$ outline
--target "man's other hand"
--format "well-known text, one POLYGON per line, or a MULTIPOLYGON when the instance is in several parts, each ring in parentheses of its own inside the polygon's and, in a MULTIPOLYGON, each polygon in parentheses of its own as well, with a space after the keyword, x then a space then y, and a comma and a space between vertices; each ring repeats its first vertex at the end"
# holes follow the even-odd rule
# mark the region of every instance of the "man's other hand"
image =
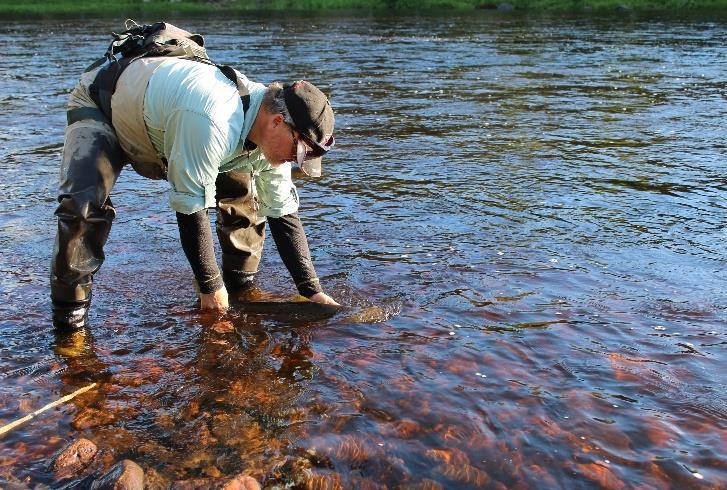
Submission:
POLYGON ((203 310, 226 310, 229 306, 227 289, 223 286, 221 289, 209 294, 200 293, 200 308, 203 310))
POLYGON ((309 298, 310 301, 315 302, 320 304, 333 305, 339 306, 341 305, 325 293, 319 292, 309 298))

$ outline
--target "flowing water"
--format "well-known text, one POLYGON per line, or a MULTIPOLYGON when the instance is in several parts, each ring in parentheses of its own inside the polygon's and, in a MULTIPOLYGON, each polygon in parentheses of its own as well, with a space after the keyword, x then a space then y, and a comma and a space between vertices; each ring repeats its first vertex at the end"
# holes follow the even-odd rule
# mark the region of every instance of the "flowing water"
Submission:
MULTIPOLYGON (((105 46, 118 21, 9 21, 0 26, 0 292, 0 420, 5 424, 95 380, 100 386, 0 438, 0 480, 51 484, 47 459, 67 442, 84 435, 104 449, 104 464, 130 457, 162 482, 249 473, 269 487, 348 488, 721 488, 727 487, 727 276, 726 217, 727 17, 542 17, 479 12, 466 15, 399 16, 248 16, 238 19, 180 19, 177 24, 206 35, 211 55, 262 82, 306 77, 327 90, 337 113, 337 145, 320 180, 298 179, 301 209, 317 269, 329 294, 355 310, 331 316, 233 309, 223 316, 200 315, 164 183, 145 180, 126 168, 112 195, 118 214, 95 286, 90 330, 67 336, 55 336, 49 321, 48 264, 54 233, 55 189, 63 136, 65 99, 80 72, 105 46)), ((295 291, 270 241, 254 299, 289 299, 295 291)))

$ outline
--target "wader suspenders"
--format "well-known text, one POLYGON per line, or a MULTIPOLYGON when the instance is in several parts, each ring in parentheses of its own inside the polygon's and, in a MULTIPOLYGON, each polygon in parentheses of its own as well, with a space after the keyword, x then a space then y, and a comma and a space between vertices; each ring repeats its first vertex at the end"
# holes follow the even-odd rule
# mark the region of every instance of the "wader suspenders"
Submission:
MULTIPOLYGON (((118 59, 114 60, 107 66, 101 69, 92 83, 89 88, 90 96, 108 119, 111 122, 111 98, 114 92, 119 78, 124 70, 133 62, 144 57, 152 57, 145 54, 134 57, 118 59)), ((198 57, 180 57, 180 59, 186 59, 215 66, 231 81, 236 85, 243 107, 245 114, 250 106, 250 97, 249 92, 242 82, 238 78, 234 69, 227 65, 219 65, 207 59, 198 57)))
POLYGON ((242 101, 244 111, 247 112, 250 105, 249 91, 238 79, 234 70, 229 66, 217 64, 208 59, 202 35, 194 34, 165 22, 158 22, 154 24, 139 25, 131 19, 125 22, 126 30, 120 34, 112 33, 113 39, 104 56, 93 64, 87 71, 100 66, 108 59, 109 64, 101 69, 89 88, 90 96, 106 117, 111 121, 111 98, 115 90, 117 82, 121 74, 132 62, 145 57, 172 57, 191 60, 215 66, 230 80, 236 85, 242 101))
MULTIPOLYGON (((204 45, 204 38, 164 22, 142 25, 127 19, 125 31, 120 34, 112 33, 113 39, 104 56, 91 65, 85 72, 91 71, 101 66, 89 88, 89 94, 98 108, 81 108, 68 111, 67 118, 69 123, 85 119, 93 119, 111 123, 112 119, 111 101, 119 79, 125 69, 132 63, 143 58, 173 58, 184 59, 215 66, 231 81, 235 83, 245 114, 250 109, 250 96, 247 88, 238 77, 234 69, 225 65, 219 65, 209 60, 204 45)), ((161 165, 153 164, 154 170, 144 162, 130 162, 135 170, 143 176, 155 179, 166 178, 167 162, 164 155, 158 155, 161 165)), ((132 89, 145 90, 145 86, 132 89)))

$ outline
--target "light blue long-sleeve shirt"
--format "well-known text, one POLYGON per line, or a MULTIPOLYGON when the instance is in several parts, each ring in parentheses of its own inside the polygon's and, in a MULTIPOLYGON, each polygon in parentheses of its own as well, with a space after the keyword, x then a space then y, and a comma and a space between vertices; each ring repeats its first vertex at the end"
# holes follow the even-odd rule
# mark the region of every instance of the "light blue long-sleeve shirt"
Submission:
POLYGON ((298 195, 291 178, 291 165, 287 163, 274 168, 270 165, 259 150, 245 151, 244 143, 259 110, 266 89, 264 85, 250 81, 243 75, 237 74, 250 92, 250 108, 245 112, 236 86, 217 67, 193 61, 171 58, 158 67, 149 81, 144 100, 144 118, 149 136, 156 150, 166 157, 168 165, 167 178, 171 186, 169 201, 174 210, 184 214, 191 214, 203 209, 215 206, 215 183, 218 173, 232 170, 250 172, 255 180, 254 191, 260 217, 278 217, 296 212, 298 208, 298 195))

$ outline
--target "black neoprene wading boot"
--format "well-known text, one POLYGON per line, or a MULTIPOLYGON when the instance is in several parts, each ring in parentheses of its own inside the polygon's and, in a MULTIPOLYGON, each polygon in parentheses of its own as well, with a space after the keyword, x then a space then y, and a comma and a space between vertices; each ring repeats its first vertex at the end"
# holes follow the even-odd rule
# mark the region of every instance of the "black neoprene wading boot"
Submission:
POLYGON ((87 301, 73 302, 52 301, 52 319, 55 329, 59 331, 71 331, 80 329, 86 327, 88 323, 88 312, 90 308, 91 297, 87 301))

